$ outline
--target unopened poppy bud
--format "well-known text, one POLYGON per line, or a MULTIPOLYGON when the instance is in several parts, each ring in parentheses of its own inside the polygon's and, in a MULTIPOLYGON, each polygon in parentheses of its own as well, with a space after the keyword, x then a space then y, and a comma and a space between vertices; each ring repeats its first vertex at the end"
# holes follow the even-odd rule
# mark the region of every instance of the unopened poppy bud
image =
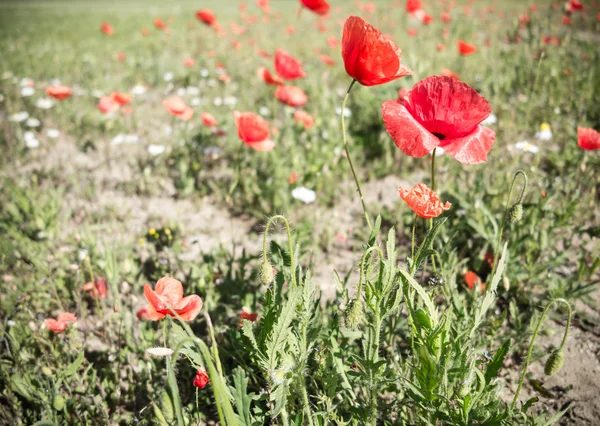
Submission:
POLYGON ((508 213, 508 218, 509 224, 513 224, 517 223, 522 219, 523 215, 523 207, 521 203, 519 203, 512 206, 508 213))
POLYGON ((549 357, 545 365, 544 370, 545 375, 551 376, 558 372, 562 368, 564 361, 564 355, 563 351, 559 349, 559 350, 553 352, 549 357))
POLYGON ((64 407, 65 403, 65 400, 63 396, 59 394, 57 395, 56 395, 53 401, 53 408, 57 411, 62 411, 64 407))
POLYGON ((420 326, 424 328, 429 329, 431 328, 431 321, 427 313, 421 308, 420 308, 415 311, 414 319, 416 323, 420 326))
POLYGON ((364 315, 363 310, 362 303, 360 299, 352 299, 348 304, 344 313, 344 319, 346 327, 351 329, 355 329, 359 327, 363 323, 364 319, 364 315))
POLYGON ((268 286, 272 283, 274 279, 273 268, 269 261, 265 260, 261 267, 260 274, 260 280, 262 285, 268 286))

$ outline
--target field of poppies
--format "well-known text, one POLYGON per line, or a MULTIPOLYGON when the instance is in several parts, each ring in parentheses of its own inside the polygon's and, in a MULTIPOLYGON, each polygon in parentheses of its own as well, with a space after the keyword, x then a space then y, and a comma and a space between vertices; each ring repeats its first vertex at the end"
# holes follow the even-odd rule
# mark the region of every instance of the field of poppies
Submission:
POLYGON ((35 0, 0 2, 0 425, 162 425, 597 425, 600 412, 600 2, 596 0, 375 0, 264 0, 148 1, 35 0))

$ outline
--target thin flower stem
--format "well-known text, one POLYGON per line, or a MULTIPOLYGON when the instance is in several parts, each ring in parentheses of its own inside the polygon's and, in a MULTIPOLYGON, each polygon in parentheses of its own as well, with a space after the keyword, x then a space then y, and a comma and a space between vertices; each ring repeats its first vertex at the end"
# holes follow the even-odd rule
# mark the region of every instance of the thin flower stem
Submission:
POLYGON ((412 228, 411 248, 411 258, 413 261, 414 263, 415 240, 415 236, 416 226, 418 218, 419 217, 415 214, 414 216, 412 228))
POLYGON ((271 224, 277 220, 281 220, 284 224, 286 229, 288 242, 288 248, 290 256, 290 266, 291 268, 292 282, 295 289, 297 286, 296 275, 296 271, 293 246, 290 227, 289 223, 286 218, 282 215, 277 215, 270 218, 267 222, 264 233, 263 238, 263 262, 267 264, 268 255, 267 246, 268 238, 268 234, 271 224))
MULTIPOLYGON (((434 148, 431 155, 432 155, 431 164, 431 190, 435 192, 435 164, 436 152, 437 148, 438 147, 434 148)), ((431 256, 432 265, 434 272, 437 272, 436 264, 435 260, 435 256, 433 253, 431 256)), ((433 228, 433 218, 431 218, 429 222, 429 226, 430 232, 433 228)))
POLYGON ((366 208, 363 196, 357 176, 349 153, 346 134, 345 117, 344 115, 345 107, 347 101, 351 90, 356 81, 357 80, 353 79, 348 89, 343 101, 342 106, 341 116, 342 128, 342 133, 344 146, 346 157, 348 162, 355 182, 366 221, 371 231, 373 230, 366 208))
POLYGON ((565 347, 571 322, 572 311, 569 302, 562 298, 560 299, 554 299, 549 302, 545 308, 538 322, 531 339, 527 354, 525 363, 518 387, 511 406, 511 410, 514 410, 520 392, 525 379, 525 378, 530 361, 533 348, 536 339, 542 323, 546 316, 551 306, 557 303, 563 303, 567 308, 568 314, 567 323, 559 351, 562 351, 565 347))

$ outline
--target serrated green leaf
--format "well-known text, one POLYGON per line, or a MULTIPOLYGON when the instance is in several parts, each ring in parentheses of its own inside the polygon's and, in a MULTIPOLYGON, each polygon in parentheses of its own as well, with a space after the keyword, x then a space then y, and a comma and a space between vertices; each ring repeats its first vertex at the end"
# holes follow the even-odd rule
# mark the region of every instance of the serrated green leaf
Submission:
POLYGON ((512 344, 512 339, 507 339, 502 345, 496 352, 493 358, 487 367, 485 374, 485 380, 488 385, 494 377, 495 377, 502 366, 504 360, 512 344))

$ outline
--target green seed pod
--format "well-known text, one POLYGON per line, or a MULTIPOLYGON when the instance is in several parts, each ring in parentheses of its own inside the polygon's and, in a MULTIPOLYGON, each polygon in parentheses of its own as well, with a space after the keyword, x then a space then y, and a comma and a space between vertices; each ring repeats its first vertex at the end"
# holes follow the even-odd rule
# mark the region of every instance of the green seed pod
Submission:
POLYGON ((513 205, 510 209, 508 213, 508 221, 510 225, 515 224, 519 222, 522 218, 523 216, 523 207, 521 203, 520 203, 513 205))
POLYGON ((564 361, 564 354, 562 350, 557 350, 552 353, 549 357, 545 365, 544 370, 545 375, 551 376, 558 372, 562 368, 564 361))
POLYGON ((47 367, 42 367, 42 373, 47 376, 53 376, 53 373, 51 369, 47 367))
POLYGON ((420 326, 424 328, 429 329, 431 328, 431 321, 427 313, 421 308, 420 308, 415 311, 414 318, 415 322, 420 326))
POLYGON ((260 280, 262 285, 267 286, 268 286, 273 282, 274 278, 273 268, 269 261, 265 260, 261 267, 260 274, 260 280))
POLYGON ((63 396, 59 394, 57 394, 54 399, 53 404, 53 408, 57 411, 62 411, 65 405, 65 400, 63 396))
POLYGON ((352 299, 348 304, 344 313, 344 319, 346 327, 351 329, 355 329, 359 327, 364 321, 364 315, 363 310, 362 303, 360 299, 352 299))

